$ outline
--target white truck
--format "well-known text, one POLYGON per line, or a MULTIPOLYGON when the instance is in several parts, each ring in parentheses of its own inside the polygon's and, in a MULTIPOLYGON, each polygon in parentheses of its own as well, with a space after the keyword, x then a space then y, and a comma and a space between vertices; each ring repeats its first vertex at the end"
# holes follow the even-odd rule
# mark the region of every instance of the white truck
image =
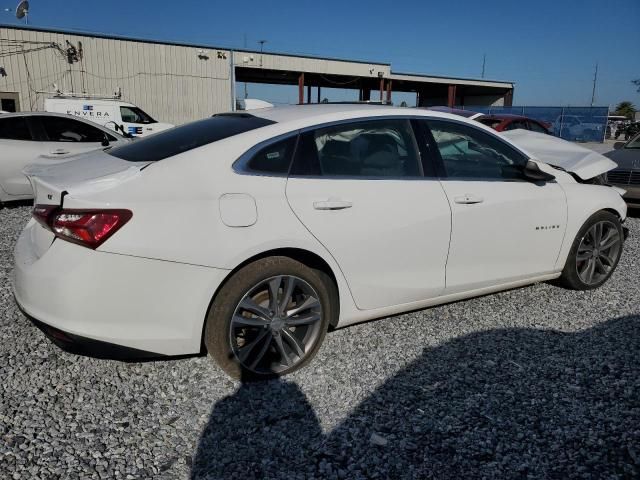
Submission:
POLYGON ((106 99, 82 98, 57 96, 51 98, 47 98, 44 103, 45 111, 73 115, 112 129, 126 136, 144 137, 175 127, 171 124, 158 122, 136 105, 118 100, 106 99))

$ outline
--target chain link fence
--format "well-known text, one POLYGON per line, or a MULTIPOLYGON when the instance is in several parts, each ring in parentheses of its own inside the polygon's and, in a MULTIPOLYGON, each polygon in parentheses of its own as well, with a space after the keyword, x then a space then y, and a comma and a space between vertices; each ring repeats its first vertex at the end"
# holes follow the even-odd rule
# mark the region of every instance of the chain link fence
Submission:
POLYGON ((569 141, 586 142, 604 142, 609 112, 608 107, 554 107, 520 106, 505 107, 489 106, 459 106, 458 108, 488 114, 510 114, 528 117, 544 122, 554 135, 569 141))

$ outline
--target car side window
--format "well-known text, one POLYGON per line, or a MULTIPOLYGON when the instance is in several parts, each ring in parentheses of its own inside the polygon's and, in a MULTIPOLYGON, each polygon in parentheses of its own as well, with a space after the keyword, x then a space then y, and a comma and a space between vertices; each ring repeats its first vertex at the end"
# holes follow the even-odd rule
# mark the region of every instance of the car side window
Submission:
POLYGON ((8 118, 0 119, 0 139, 17 140, 33 140, 26 119, 22 117, 12 117, 8 118))
POLYGON ((42 116, 39 117, 49 141, 56 142, 102 142, 106 137, 111 141, 116 140, 115 138, 107 134, 101 130, 85 123, 69 118, 53 116, 42 116))
POLYGON ((292 175, 306 175, 340 177, 386 177, 390 178, 405 177, 422 177, 422 172, 418 150, 411 126, 408 120, 398 119, 381 119, 377 120, 358 121, 329 126, 304 133, 299 144, 292 175))
POLYGON ((523 169, 528 159, 525 155, 501 140, 479 129, 459 123, 436 120, 428 120, 427 123, 436 143, 447 178, 455 178, 516 180, 523 179, 523 169))
POLYGON ((532 121, 529 121, 529 126, 531 131, 542 133, 548 133, 546 129, 536 122, 532 121))
POLYGON ((154 123, 154 120, 147 114, 139 108, 133 107, 121 106, 120 109, 122 121, 128 123, 147 124, 154 123))
POLYGON ((286 175, 288 174, 291 161, 297 140, 297 134, 290 137, 267 145, 258 150, 246 163, 245 171, 270 175, 286 175))
POLYGON ((526 129, 527 129, 527 126, 525 121, 515 120, 511 122, 510 122, 505 129, 505 130, 526 129))

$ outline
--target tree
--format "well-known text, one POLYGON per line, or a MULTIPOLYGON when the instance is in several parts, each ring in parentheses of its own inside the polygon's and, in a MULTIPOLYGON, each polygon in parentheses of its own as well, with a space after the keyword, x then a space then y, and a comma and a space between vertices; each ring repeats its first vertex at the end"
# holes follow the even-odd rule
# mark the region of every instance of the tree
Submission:
POLYGON ((640 92, 640 79, 635 79, 637 80, 632 80, 632 82, 631 83, 638 87, 638 90, 636 91, 640 92))
POLYGON ((616 112, 615 110, 616 115, 624 116, 630 119, 633 119, 636 109, 632 102, 628 101, 624 101, 619 103, 616 107, 616 112))

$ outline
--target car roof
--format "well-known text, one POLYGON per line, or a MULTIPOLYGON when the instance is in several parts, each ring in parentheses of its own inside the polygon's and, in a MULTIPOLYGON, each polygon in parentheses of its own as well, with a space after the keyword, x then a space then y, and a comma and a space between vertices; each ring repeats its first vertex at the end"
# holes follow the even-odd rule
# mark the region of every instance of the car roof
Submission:
POLYGON ((463 120, 463 118, 453 114, 431 110, 402 107, 396 107, 384 105, 358 104, 306 104, 304 105, 278 106, 269 108, 251 110, 246 112, 239 112, 267 119, 281 124, 292 123, 300 123, 312 125, 318 124, 319 117, 326 117, 329 122, 331 117, 340 117, 346 119, 373 116, 422 116, 436 118, 463 120))

